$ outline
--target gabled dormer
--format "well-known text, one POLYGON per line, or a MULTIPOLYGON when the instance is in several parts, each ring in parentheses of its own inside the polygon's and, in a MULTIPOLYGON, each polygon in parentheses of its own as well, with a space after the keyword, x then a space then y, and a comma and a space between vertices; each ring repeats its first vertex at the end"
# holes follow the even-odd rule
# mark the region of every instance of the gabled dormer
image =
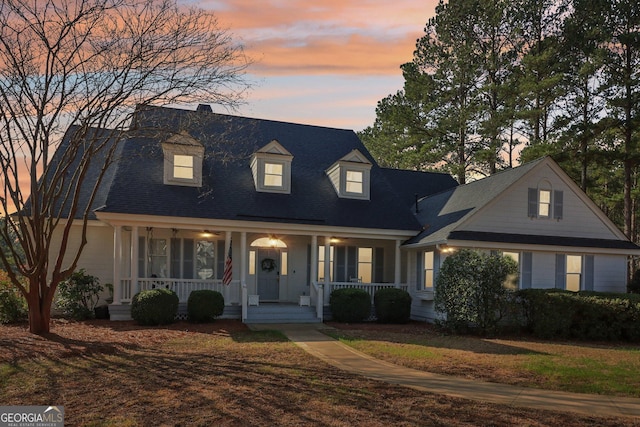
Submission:
POLYGON ((372 165, 366 157, 358 150, 355 149, 348 154, 340 159, 325 171, 330 179, 339 197, 366 200, 370 200, 370 172, 372 165))
POLYGON ((277 140, 274 140, 253 154, 251 161, 251 167, 256 191, 277 193, 290 194, 291 190, 291 165, 293 157, 277 140))
POLYGON ((164 158, 164 177, 163 181, 165 185, 173 185, 197 187, 202 186, 202 169, 204 154, 204 148, 202 144, 192 137, 187 132, 183 131, 170 137, 166 141, 162 143, 162 147, 164 158))

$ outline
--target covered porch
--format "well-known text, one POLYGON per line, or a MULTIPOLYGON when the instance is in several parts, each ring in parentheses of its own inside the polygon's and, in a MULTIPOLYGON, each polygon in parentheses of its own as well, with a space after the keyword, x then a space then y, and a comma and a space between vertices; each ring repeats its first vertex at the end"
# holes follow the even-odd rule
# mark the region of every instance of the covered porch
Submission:
POLYGON ((387 235, 372 235, 351 230, 336 230, 331 234, 319 234, 300 226, 274 228, 272 224, 242 224, 244 229, 232 228, 227 224, 194 224, 172 220, 171 223, 127 220, 121 221, 108 220, 113 227, 114 271, 114 295, 110 310, 112 320, 130 320, 130 303, 134 295, 144 289, 165 288, 175 291, 184 310, 190 293, 195 290, 208 289, 220 292, 225 300, 225 311, 222 317, 238 318, 251 323, 254 314, 268 306, 277 314, 272 317, 282 322, 296 320, 286 318, 287 307, 311 311, 314 321, 323 321, 331 292, 335 289, 348 287, 365 289, 372 297, 377 290, 386 287, 398 287, 406 290, 407 264, 399 247, 406 237, 391 233, 387 235), (224 283, 225 265, 230 265, 231 282, 224 283))

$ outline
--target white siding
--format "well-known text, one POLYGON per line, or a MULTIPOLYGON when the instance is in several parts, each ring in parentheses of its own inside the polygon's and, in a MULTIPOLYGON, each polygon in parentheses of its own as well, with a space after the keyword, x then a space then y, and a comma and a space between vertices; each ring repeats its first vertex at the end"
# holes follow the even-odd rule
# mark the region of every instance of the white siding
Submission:
POLYGON ((602 221, 560 178, 551 168, 546 166, 534 170, 521 182, 517 183, 493 202, 485 207, 478 215, 460 229, 465 230, 487 232, 557 236, 567 236, 588 238, 617 239, 615 235, 602 221), (551 219, 532 219, 528 217, 528 188, 536 188, 540 182, 549 182, 554 190, 563 191, 563 219, 559 220, 551 219))
MULTIPOLYGON (((95 276, 99 279, 101 284, 113 283, 113 228, 96 222, 90 222, 87 232, 87 244, 84 248, 78 263, 77 269, 84 268, 88 274, 95 276)), ((71 231, 68 248, 64 259, 67 263, 71 261, 76 251, 79 246, 81 234, 81 224, 74 224, 71 231)), ((52 240, 50 254, 51 265, 54 263, 60 248, 61 238, 60 233, 57 233, 52 240)), ((109 296, 105 291, 102 298, 109 296)))
POLYGON ((627 275, 626 276, 627 266, 626 256, 604 255, 596 255, 594 258, 594 290, 601 292, 614 292, 625 293, 626 289, 627 275))

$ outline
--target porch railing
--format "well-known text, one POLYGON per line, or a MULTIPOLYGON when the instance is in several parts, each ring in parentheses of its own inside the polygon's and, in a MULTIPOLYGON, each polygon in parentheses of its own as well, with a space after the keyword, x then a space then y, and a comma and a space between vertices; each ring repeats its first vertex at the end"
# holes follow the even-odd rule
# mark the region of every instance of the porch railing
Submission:
MULTIPOLYGON (((386 288, 399 288, 408 292, 408 284, 382 283, 372 283, 350 282, 329 282, 324 288, 323 301, 325 305, 329 304, 330 295, 333 290, 347 288, 353 288, 365 290, 370 295, 372 304, 373 304, 374 296, 378 290, 386 288)), ((323 285, 323 282, 313 282, 312 289, 318 289, 318 285, 323 285)))
POLYGON ((141 278, 137 279, 137 286, 134 286, 134 281, 128 277, 120 280, 121 286, 121 302, 127 303, 131 301, 134 295, 139 291, 157 288, 164 288, 172 290, 177 294, 181 303, 186 303, 191 292, 197 290, 208 289, 220 292, 223 296, 225 301, 225 305, 235 305, 241 303, 240 282, 237 280, 232 281, 230 285, 224 285, 220 279, 209 280, 195 279, 154 278, 141 278))

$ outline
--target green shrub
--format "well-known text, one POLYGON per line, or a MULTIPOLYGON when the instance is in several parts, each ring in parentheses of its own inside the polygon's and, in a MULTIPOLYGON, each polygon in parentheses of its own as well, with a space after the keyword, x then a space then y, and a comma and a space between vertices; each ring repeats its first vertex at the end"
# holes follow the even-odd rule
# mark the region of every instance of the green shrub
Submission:
POLYGON ((333 319, 339 322, 358 322, 366 320, 371 315, 371 299, 369 294, 365 291, 361 289, 351 288, 335 289, 330 296, 330 305, 333 319))
POLYGON ((197 290, 190 293, 187 304, 188 317, 189 321, 196 322, 207 322, 212 321, 223 313, 225 304, 223 295, 219 292, 211 290, 197 290))
POLYGON ((457 332, 465 332, 471 329, 475 329, 485 333, 495 333, 501 320, 508 314, 511 297, 511 292, 504 285, 509 275, 517 273, 517 264, 511 258, 500 255, 486 255, 474 250, 463 249, 448 257, 440 269, 436 282, 434 304, 435 310, 443 315, 440 322, 444 327, 457 332))
POLYGON ((83 268, 71 274, 69 279, 60 283, 57 296, 56 305, 62 311, 64 316, 79 320, 89 319, 94 317, 94 309, 98 302, 103 288, 100 284, 97 277, 87 274, 83 268))
POLYGON ((401 289, 395 288, 384 288, 377 291, 374 296, 374 303, 377 320, 382 323, 406 323, 410 320, 411 304, 411 297, 409 293, 401 289))
POLYGON ((4 270, 0 274, 0 324, 14 323, 26 320, 28 316, 27 305, 22 293, 12 285, 4 270))
POLYGON ((627 292, 635 294, 640 294, 640 270, 636 270, 634 273, 632 278, 627 285, 627 292))
POLYGON ((173 323, 175 321, 178 309, 179 299, 176 293, 170 290, 162 288, 158 288, 139 292, 132 298, 131 315, 133 319, 142 325, 160 325, 173 323))
POLYGON ((525 325, 533 335, 540 338, 549 339, 571 339, 595 341, 640 341, 640 295, 587 292, 576 293, 552 289, 547 290, 539 289, 518 290, 518 295, 522 306, 525 320, 525 325))

